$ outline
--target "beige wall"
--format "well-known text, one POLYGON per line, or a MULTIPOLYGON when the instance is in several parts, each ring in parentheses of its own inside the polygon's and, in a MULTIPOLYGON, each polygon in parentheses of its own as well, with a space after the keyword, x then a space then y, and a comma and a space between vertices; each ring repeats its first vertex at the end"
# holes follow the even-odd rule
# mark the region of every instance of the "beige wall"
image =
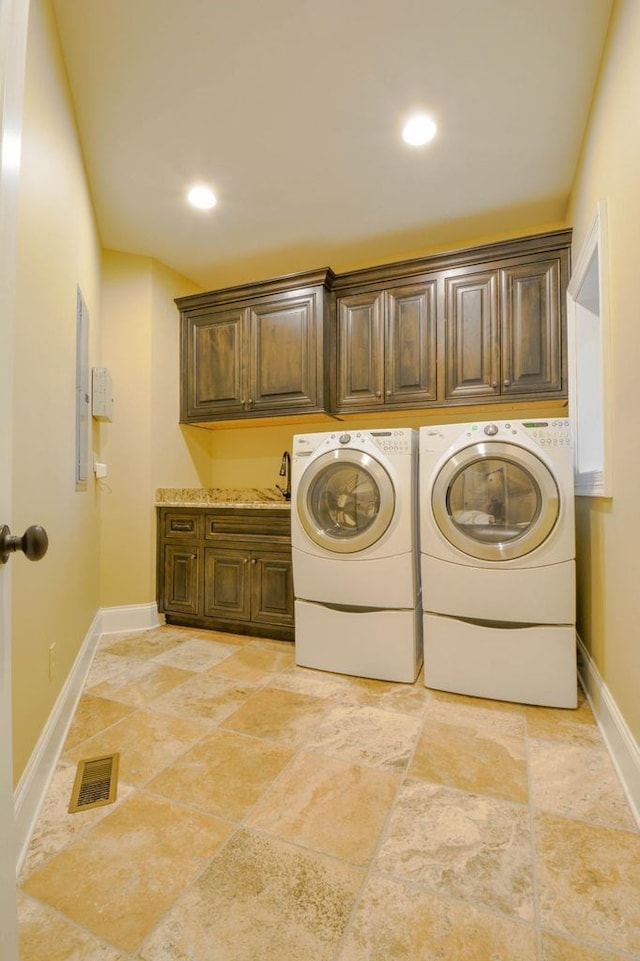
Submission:
POLYGON ((640 470, 640 432, 638 428, 638 359, 640 355, 640 325, 638 321, 638 256, 640 252, 640 129, 637 118, 640 101, 640 4, 635 0, 620 0, 615 5, 605 59, 573 191, 568 219, 574 228, 574 248, 577 254, 583 245, 600 199, 606 200, 608 215, 609 307, 611 328, 612 370, 610 397, 613 494, 612 500, 578 498, 578 580, 579 632, 636 741, 640 743, 640 645, 638 641, 638 550, 640 543, 640 508, 638 498, 638 478, 640 470))
POLYGON ((640 531, 640 503, 638 494, 640 470, 640 432, 638 428, 638 359, 640 355, 640 324, 638 320, 638 259, 640 255, 640 127, 637 120, 640 101, 640 4, 635 0, 619 0, 615 6, 605 59, 573 191, 568 219, 574 228, 574 249, 577 255, 583 245, 599 200, 605 199, 608 211, 609 308, 611 327, 612 370, 611 389, 607 400, 610 406, 613 494, 612 500, 579 498, 577 511, 579 632, 636 741, 640 744, 640 662, 638 586, 640 531))
POLYGON ((155 599, 155 543, 154 490, 161 486, 198 487, 209 485, 211 437, 202 431, 186 441, 179 424, 178 364, 179 320, 173 298, 195 291, 194 284, 151 259, 106 250, 103 255, 101 312, 102 316, 101 362, 111 373, 114 397, 113 421, 99 424, 98 459, 107 464, 108 476, 98 485, 102 536, 100 601, 102 607, 149 603, 155 599))
POLYGON ((84 493, 75 491, 75 387, 76 287, 79 283, 91 316, 91 362, 96 362, 100 323, 99 296, 100 280, 99 245, 76 134, 73 115, 49 2, 32 0, 28 41, 19 219, 16 328, 15 335, 14 457, 12 528, 19 534, 30 524, 40 523, 49 531, 50 549, 43 561, 34 564, 19 555, 12 563, 12 637, 15 773, 18 778, 34 747, 98 607, 99 537, 98 507, 92 482, 84 493), (56 671, 49 679, 49 645, 56 644, 56 671))

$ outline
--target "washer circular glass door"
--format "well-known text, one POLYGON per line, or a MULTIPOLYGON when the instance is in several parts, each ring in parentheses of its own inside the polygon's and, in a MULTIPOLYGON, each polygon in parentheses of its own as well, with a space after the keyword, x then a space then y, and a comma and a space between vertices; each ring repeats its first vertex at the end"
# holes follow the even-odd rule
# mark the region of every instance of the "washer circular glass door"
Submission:
POLYGON ((522 557, 539 547, 551 533, 559 517, 560 503, 558 488, 550 469, 533 453, 517 445, 501 442, 479 442, 453 455, 441 468, 434 483, 431 500, 434 517, 441 532, 451 544, 467 555, 478 559, 500 561, 522 557))
POLYGON ((296 502, 299 521, 307 534, 315 543, 329 551, 339 553, 354 553, 365 549, 376 543, 389 527, 395 511, 395 491, 390 476, 380 462, 362 451, 342 448, 327 452, 319 456, 304 472, 299 483, 296 502))

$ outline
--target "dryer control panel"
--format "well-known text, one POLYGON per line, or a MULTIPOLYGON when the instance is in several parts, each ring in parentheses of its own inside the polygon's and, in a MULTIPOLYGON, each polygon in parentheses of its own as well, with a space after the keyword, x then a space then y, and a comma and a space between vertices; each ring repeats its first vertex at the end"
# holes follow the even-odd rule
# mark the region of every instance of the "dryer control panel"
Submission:
POLYGON ((571 421, 567 418, 555 418, 524 421, 501 421, 469 424, 465 433, 466 437, 480 440, 483 434, 488 438, 495 440, 511 439, 522 433, 542 447, 569 447, 572 443, 571 421))

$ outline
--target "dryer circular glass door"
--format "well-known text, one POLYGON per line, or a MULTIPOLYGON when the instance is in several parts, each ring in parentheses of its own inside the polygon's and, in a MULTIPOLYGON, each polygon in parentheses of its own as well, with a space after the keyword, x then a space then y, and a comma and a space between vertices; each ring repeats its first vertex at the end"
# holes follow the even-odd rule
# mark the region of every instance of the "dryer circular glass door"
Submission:
POLYGON ((339 553, 354 553, 369 548, 381 538, 391 523, 395 510, 395 492, 391 478, 381 463, 366 453, 356 450, 342 448, 324 453, 308 466, 300 480, 296 500, 298 518, 307 535, 318 545, 329 551, 339 553))
POLYGON ((478 442, 450 457, 439 471, 433 487, 431 501, 434 518, 440 531, 448 541, 466 555, 479 559, 501 561, 521 557, 533 551, 547 539, 558 519, 560 508, 558 487, 550 470, 533 452, 514 444, 499 442, 478 442))

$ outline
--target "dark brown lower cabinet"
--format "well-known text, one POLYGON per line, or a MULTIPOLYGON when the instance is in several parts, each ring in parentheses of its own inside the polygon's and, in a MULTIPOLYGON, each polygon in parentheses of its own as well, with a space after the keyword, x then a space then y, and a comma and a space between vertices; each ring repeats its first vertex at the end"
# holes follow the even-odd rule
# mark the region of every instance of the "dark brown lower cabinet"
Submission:
POLYGON ((208 617, 232 618, 248 622, 251 618, 250 563, 249 552, 233 550, 206 549, 204 593, 203 597, 204 615, 208 617))
POLYGON ((292 563, 290 555, 276 553, 264 552, 257 556, 252 556, 251 561, 252 569, 251 584, 252 618, 253 623, 268 625, 290 624, 292 628, 294 623, 293 608, 293 600, 292 563))
POLYGON ((294 640, 294 606, 290 536, 290 515, 287 509, 245 508, 236 509, 158 508, 158 527, 157 594, 159 611, 165 614, 167 623, 290 640, 294 640))
POLYGON ((163 559, 162 596, 158 598, 163 611, 192 616, 198 615, 198 587, 200 578, 201 560, 201 548, 172 544, 168 544, 164 546, 163 559))

